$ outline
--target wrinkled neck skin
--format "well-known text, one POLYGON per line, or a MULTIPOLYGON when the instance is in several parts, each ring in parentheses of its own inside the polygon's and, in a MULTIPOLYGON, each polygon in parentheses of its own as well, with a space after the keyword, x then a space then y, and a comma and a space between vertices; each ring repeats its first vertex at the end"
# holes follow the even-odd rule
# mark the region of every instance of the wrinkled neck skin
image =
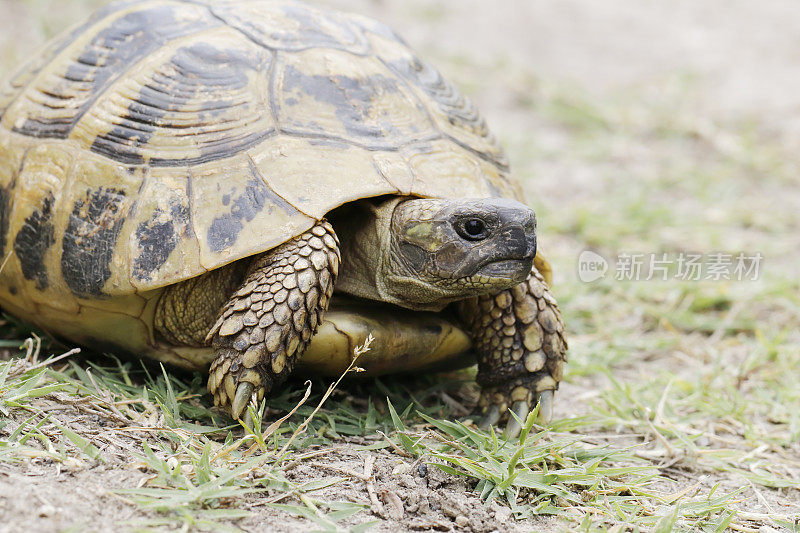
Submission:
POLYGON ((391 232, 392 216, 397 205, 408 198, 391 198, 378 204, 367 201, 359 202, 354 210, 334 220, 334 226, 341 243, 342 263, 336 285, 336 291, 367 299, 394 304, 412 310, 440 311, 451 302, 464 298, 455 298, 415 275, 402 260, 391 232))

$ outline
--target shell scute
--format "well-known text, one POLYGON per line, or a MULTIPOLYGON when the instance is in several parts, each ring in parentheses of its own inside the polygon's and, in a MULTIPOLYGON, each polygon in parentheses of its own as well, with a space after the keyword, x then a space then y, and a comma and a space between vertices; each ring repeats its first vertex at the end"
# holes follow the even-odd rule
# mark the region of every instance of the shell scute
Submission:
POLYGON ((264 210, 271 192, 268 187, 256 172, 251 172, 247 181, 243 183, 241 188, 233 187, 221 197, 222 208, 217 210, 206 234, 206 240, 211 251, 220 252, 232 246, 236 241, 245 223, 250 222, 264 210))
POLYGON ((396 152, 376 152, 373 156, 374 163, 376 168, 382 177, 389 183, 396 188, 399 193, 405 195, 411 194, 413 188, 414 174, 407 162, 402 155, 396 152))
MULTIPOLYGON (((249 152, 260 173, 279 196, 308 216, 318 220, 324 217, 327 212, 341 204, 361 198, 397 193, 397 188, 382 177, 375 166, 372 151, 355 146, 318 144, 314 140, 287 136, 280 136, 269 139, 249 152)), ((286 232, 284 239, 298 234, 286 232)))
POLYGON ((457 194, 464 197, 483 197, 494 196, 487 182, 484 178, 479 159, 472 157, 468 151, 460 149, 447 140, 442 139, 426 143, 422 143, 404 148, 401 152, 406 158, 415 176, 411 193, 421 196, 439 197, 444 198, 453 196, 457 194))
POLYGON ((479 156, 503 168, 508 167, 508 161, 498 141, 490 132, 484 119, 470 99, 465 96, 431 64, 415 55, 411 49, 400 40, 379 32, 367 34, 376 54, 400 79, 404 80, 427 107, 437 127, 441 132, 466 149, 473 151, 479 156))
POLYGON ((40 138, 67 138, 75 125, 110 83, 124 75, 130 66, 144 59, 173 39, 198 32, 222 24, 202 7, 172 2, 150 2, 143 4, 124 5, 79 35, 56 55, 51 62, 38 73, 25 90, 6 110, 3 121, 15 132, 40 138))
POLYGON ((195 231, 199 240, 202 266, 206 269, 214 268, 240 258, 267 250, 300 233, 313 225, 313 221, 275 191, 255 163, 245 153, 226 161, 209 163, 192 169, 192 217, 195 231))
POLYGON ((89 29, 99 21, 104 19, 115 12, 120 11, 136 3, 138 0, 121 0, 103 7, 94 12, 84 24, 79 25, 64 35, 51 41, 44 46, 42 50, 29 61, 14 72, 0 90, 0 119, 1 121, 8 106, 16 99, 19 94, 53 59, 57 54, 84 34, 89 33, 89 29))
POLYGON ((67 182, 72 169, 73 161, 72 155, 61 145, 49 144, 29 150, 21 171, 17 179, 17 188, 19 200, 10 234, 14 236, 13 245, 15 259, 19 264, 24 279, 33 283, 35 290, 27 291, 30 298, 36 301, 42 301, 47 298, 36 293, 43 291, 49 287, 52 274, 48 266, 57 260, 55 230, 58 216, 56 198, 60 196, 67 182))
MULTIPOLYGON (((0 256, 5 261, 8 235, 14 206, 14 190, 19 172, 25 157, 25 148, 15 143, 11 143, 9 138, 0 131, 0 256)), ((0 277, 4 273, 0 271, 0 277)))
POLYGON ((490 196, 509 198, 523 199, 524 197, 521 187, 518 181, 512 179, 508 171, 490 162, 480 159, 478 163, 481 175, 480 177, 488 189, 490 196))
POLYGON ((228 24, 242 32, 255 42, 270 49, 296 51, 317 47, 339 49, 358 54, 365 54, 369 52, 369 45, 361 32, 342 14, 291 1, 272 2, 269 9, 264 9, 261 3, 244 1, 234 2, 220 2, 216 0, 205 0, 204 3, 210 6, 213 13, 228 24))
POLYGON ((127 75, 104 94, 77 125, 72 137, 78 139, 93 151, 129 164, 148 164, 154 167, 192 165, 227 157, 256 144, 275 131, 268 105, 267 75, 270 59, 269 53, 258 47, 230 28, 225 27, 206 32, 183 43, 162 49, 144 64, 134 67, 127 75))
POLYGON ((180 279, 190 277, 203 270, 199 260, 199 250, 191 219, 189 192, 189 173, 184 170, 160 176, 159 179, 148 179, 140 195, 135 218, 137 225, 130 238, 130 255, 131 283, 138 288, 172 279, 180 279))
POLYGON ((118 267, 129 264, 130 258, 126 239, 119 238, 127 224, 126 236, 135 226, 135 220, 129 220, 129 213, 138 196, 144 177, 142 170, 130 169, 97 156, 91 157, 84 156, 75 163, 69 188, 64 193, 60 209, 67 218, 62 224, 64 233, 61 242, 60 270, 66 287, 78 298, 104 298, 114 294, 121 294, 133 292, 127 269, 118 267))
POLYGON ((396 148, 407 143, 440 135, 433 126, 425 108, 407 88, 383 65, 372 57, 355 57, 347 53, 328 49, 314 49, 294 54, 282 54, 272 90, 277 118, 282 131, 303 135, 311 135, 323 138, 338 138, 371 148, 396 148))

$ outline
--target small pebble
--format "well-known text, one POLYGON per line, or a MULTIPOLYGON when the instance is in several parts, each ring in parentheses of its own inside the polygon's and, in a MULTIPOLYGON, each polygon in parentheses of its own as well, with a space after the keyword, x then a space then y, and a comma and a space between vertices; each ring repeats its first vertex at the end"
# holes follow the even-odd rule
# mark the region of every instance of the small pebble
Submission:
POLYGON ((413 488, 417 486, 419 482, 415 481, 411 475, 406 474, 402 474, 397 477, 397 481, 399 485, 405 488, 413 488))
POLYGON ((455 523, 460 527, 466 527, 469 523, 469 519, 462 515, 460 515, 455 518, 455 523))
POLYGON ((401 475, 406 474, 408 473, 410 469, 410 465, 406 463, 400 463, 392 470, 392 474, 395 475, 401 475))
POLYGON ((48 517, 52 516, 56 513, 56 509, 52 505, 44 504, 38 508, 38 516, 43 517, 48 517))

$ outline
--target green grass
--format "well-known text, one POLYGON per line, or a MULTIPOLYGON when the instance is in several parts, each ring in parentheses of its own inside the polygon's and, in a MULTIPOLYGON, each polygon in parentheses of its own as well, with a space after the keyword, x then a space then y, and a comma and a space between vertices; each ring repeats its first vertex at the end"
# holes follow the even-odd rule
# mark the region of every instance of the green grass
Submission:
MULTIPOLYGON (((203 375, 185 379, 112 359, 113 364, 65 359, 36 362, 36 342, 28 342, 23 355, 0 364, 0 410, 6 418, 0 443, 0 461, 17 462, 40 456, 62 463, 82 464, 111 461, 101 450, 103 442, 55 421, 40 402, 47 399, 79 405, 112 422, 132 440, 131 464, 151 474, 144 486, 116 491, 118 495, 151 516, 131 523, 137 527, 184 526, 199 529, 236 529, 236 520, 251 514, 237 506, 247 495, 260 494, 276 510, 307 518, 322 530, 348 529, 339 522, 355 515, 363 520, 356 530, 370 526, 364 504, 318 499, 313 493, 346 480, 346 476, 324 476, 301 484, 287 479, 285 468, 303 461, 312 446, 331 446, 347 436, 387 435, 368 449, 389 448, 422 461, 449 474, 465 477, 484 502, 502 501, 518 520, 537 515, 555 515, 583 531, 603 530, 621 523, 668 531, 668 526, 714 531, 767 518, 777 524, 790 524, 792 516, 750 516, 739 511, 744 489, 728 490, 695 482, 687 490, 663 475, 677 468, 696 477, 724 472, 762 489, 800 489, 800 484, 775 457, 765 462, 769 448, 787 448, 798 440, 797 391, 789 370, 798 366, 797 355, 788 355, 762 338, 760 352, 744 359, 737 368, 727 368, 712 359, 703 365, 704 372, 693 380, 669 372, 627 383, 612 374, 613 362, 602 362, 610 385, 598 392, 590 415, 557 421, 545 428, 534 425, 535 413, 526 419, 521 439, 508 442, 450 417, 445 406, 416 401, 444 385, 432 380, 428 389, 409 390, 403 381, 358 386, 344 395, 286 392, 267 403, 276 412, 292 412, 275 422, 263 419, 255 408, 253 429, 232 424, 210 408, 203 394, 203 375), (382 398, 354 408, 352 394, 382 398), (708 421, 726 425, 726 430, 709 436, 708 421), (768 428, 747 422, 761 415, 772 421, 768 428), (627 444, 616 445, 613 435, 632 435, 627 444), (748 389, 742 391, 741 376, 747 375, 748 389), (772 365, 755 364, 765 357, 772 365)), ((574 378, 588 374, 584 368, 597 352, 579 346, 573 352, 574 378)))

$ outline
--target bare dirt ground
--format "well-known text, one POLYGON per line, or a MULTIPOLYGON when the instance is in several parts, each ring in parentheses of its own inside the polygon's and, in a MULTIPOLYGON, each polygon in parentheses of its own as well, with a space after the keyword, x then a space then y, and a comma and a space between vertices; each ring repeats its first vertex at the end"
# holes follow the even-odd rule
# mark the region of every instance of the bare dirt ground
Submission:
MULTIPOLYGON (((631 530, 633 523, 654 529, 643 517, 664 516, 680 505, 677 523, 660 521, 662 528, 753 531, 800 530, 800 436, 798 366, 800 362, 800 300, 798 294, 800 243, 800 21, 795 1, 507 0, 495 3, 476 0, 325 0, 324 5, 373 16, 389 24, 471 96, 507 149, 513 166, 539 216, 541 245, 555 268, 555 287, 570 330, 571 364, 557 399, 556 419, 586 417, 576 432, 595 444, 634 450, 633 456, 657 467, 660 477, 647 487, 661 496, 633 510, 621 502, 614 511, 588 511, 575 504, 559 516, 515 517, 501 500, 484 505, 472 479, 446 473, 394 445, 375 431, 309 444, 282 473, 287 478, 259 492, 229 498, 248 517, 218 520, 180 519, 119 491, 148 486, 159 470, 140 461, 143 436, 126 430, 124 422, 56 395, 36 400, 36 409, 52 414, 49 421, 91 439, 107 459, 104 463, 71 454, 68 461, 0 455, 0 532, 190 528, 299 531, 351 527, 375 519, 372 531, 440 530, 479 531, 631 530), (590 285, 577 279, 577 255, 588 248, 610 259, 621 253, 740 252, 764 254, 759 281, 623 282, 608 278, 590 285), (363 504, 364 510, 326 524, 266 503, 311 507, 296 487, 336 478, 340 480, 313 492, 315 499, 363 504), (717 504, 718 495, 734 493, 717 504)), ((0 0, 0 77, 31 55, 46 38, 83 18, 103 1, 0 0)), ((32 413, 28 409, 11 409, 0 435, 9 438, 32 413)), ((430 402, 454 402, 453 415, 475 394, 430 395, 430 402)), ((618 496, 609 486, 585 488, 587 501, 604 490, 618 496)), ((250 473, 251 479, 272 474, 260 466, 250 473)), ((166 424, 153 414, 148 428, 166 424)), ((633 487, 623 495, 635 500, 639 493, 633 487)))

